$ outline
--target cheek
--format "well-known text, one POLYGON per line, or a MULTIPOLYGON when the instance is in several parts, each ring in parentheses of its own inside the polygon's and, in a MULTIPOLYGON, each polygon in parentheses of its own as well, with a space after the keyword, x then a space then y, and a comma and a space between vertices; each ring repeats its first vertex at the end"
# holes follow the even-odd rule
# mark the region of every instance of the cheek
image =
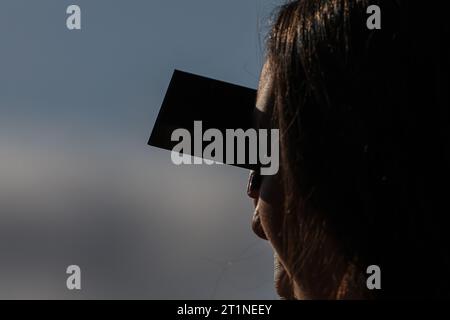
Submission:
POLYGON ((257 208, 261 221, 262 226, 265 232, 267 237, 277 252, 281 251, 281 237, 283 218, 284 214, 282 209, 283 197, 282 189, 277 176, 264 177, 262 184, 261 184, 257 208))
POLYGON ((271 244, 275 251, 279 256, 282 252, 282 243, 281 239, 283 214, 280 206, 272 204, 270 204, 261 198, 260 198, 256 209, 259 215, 262 227, 265 233, 267 238, 271 244))
POLYGON ((272 246, 276 256, 275 271, 275 277, 277 290, 281 297, 289 299, 293 298, 302 300, 306 298, 299 285, 298 279, 294 280, 293 273, 286 262, 287 260, 283 248, 283 244, 281 235, 282 233, 283 214, 282 207, 273 205, 265 201, 260 199, 257 209, 258 213, 260 216, 261 224, 268 239, 272 246))

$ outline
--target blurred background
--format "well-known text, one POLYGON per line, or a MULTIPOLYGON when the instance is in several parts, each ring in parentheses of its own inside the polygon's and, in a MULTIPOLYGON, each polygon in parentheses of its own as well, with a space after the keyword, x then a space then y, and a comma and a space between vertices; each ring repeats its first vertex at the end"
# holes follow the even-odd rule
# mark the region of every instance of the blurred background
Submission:
POLYGON ((147 142, 174 68, 250 87, 256 88, 264 54, 264 40, 271 14, 280 1, 272 0, 71 0, 1 0, 0 8, 0 298, 7 299, 268 299, 277 298, 273 286, 273 257, 269 245, 256 238, 250 227, 253 207, 245 192, 248 174, 246 170, 224 166, 173 166, 169 152, 148 147, 147 142), (82 12, 82 31, 69 31, 66 27, 66 8, 71 4, 80 5, 82 12), (82 269, 82 291, 69 291, 66 287, 66 268, 74 263, 82 269))

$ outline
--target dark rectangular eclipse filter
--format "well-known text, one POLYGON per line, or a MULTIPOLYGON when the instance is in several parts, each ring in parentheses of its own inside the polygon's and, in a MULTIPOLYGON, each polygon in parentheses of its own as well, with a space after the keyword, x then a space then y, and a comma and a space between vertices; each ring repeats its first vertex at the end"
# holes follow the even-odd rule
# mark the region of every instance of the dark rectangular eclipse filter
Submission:
MULTIPOLYGON (((226 129, 241 129, 246 130, 254 127, 253 119, 256 99, 256 90, 216 80, 181 71, 175 70, 154 127, 148 145, 168 150, 172 150, 179 142, 172 142, 171 137, 174 130, 182 128, 188 130, 194 138, 194 121, 202 121, 203 132, 211 128, 220 130, 225 138, 226 129)), ((235 166, 251 169, 256 169, 258 165, 240 164, 235 166)), ((191 141, 192 149, 190 153, 185 150, 185 154, 194 155, 194 141, 191 141)), ((202 151, 208 143, 203 143, 202 151)))

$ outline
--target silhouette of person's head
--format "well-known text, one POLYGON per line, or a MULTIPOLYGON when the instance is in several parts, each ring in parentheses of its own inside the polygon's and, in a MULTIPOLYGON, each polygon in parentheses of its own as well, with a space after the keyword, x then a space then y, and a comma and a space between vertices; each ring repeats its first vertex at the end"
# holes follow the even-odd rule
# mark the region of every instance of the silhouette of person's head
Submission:
POLYGON ((449 233, 445 217, 450 211, 447 195, 450 162, 448 86, 449 52, 443 42, 448 40, 448 26, 443 25, 445 10, 420 4, 423 15, 418 21, 414 15, 416 4, 406 1, 384 0, 377 1, 349 0, 299 0, 290 2, 280 8, 267 41, 267 60, 261 76, 257 106, 267 117, 259 125, 280 128, 281 167, 277 176, 261 177, 255 172, 251 175, 248 192, 255 202, 254 229, 259 236, 269 240, 276 254, 277 289, 281 297, 303 299, 442 297, 450 295, 450 280, 444 276, 450 269, 449 233), (381 290, 369 290, 367 286, 367 268, 373 264, 381 268, 381 290), (381 7, 381 29, 369 30, 367 9, 372 3, 381 7), (431 19, 423 20, 432 12, 431 19))

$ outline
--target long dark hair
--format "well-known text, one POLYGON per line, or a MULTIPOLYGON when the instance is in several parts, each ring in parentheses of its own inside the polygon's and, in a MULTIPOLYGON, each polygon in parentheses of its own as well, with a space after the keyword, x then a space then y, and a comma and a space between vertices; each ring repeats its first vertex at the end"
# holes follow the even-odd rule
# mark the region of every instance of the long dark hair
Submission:
POLYGON ((383 0, 376 1, 354 0, 301 0, 289 2, 279 9, 268 40, 268 59, 273 80, 274 107, 273 112, 274 125, 281 130, 281 166, 285 192, 283 238, 287 263, 298 278, 321 284, 320 277, 332 268, 337 256, 344 260, 346 283, 340 288, 323 288, 329 298, 349 296, 353 286, 365 286, 364 278, 368 265, 379 265, 382 271, 382 290, 370 292, 363 288, 364 295, 375 297, 442 297, 450 295, 450 278, 445 275, 450 270, 449 227, 446 217, 449 213, 449 109, 448 88, 449 52, 443 41, 450 39, 442 8, 420 1, 422 16, 415 20, 413 4, 407 1, 383 0), (369 30, 366 25, 368 5, 377 4, 382 12, 382 30, 369 30), (324 256, 321 249, 329 236, 336 240, 339 250, 336 255, 324 256), (310 270, 305 266, 312 260, 317 268, 310 270))

